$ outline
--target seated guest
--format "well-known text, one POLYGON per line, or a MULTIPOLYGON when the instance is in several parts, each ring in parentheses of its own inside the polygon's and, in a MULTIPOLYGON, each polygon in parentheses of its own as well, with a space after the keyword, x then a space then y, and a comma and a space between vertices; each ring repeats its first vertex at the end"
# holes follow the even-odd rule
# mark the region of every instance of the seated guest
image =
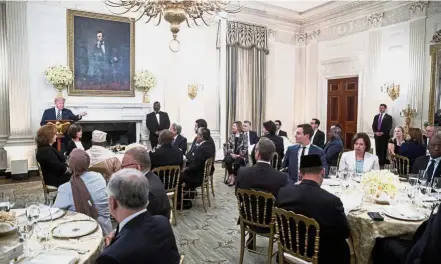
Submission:
POLYGON ((138 170, 142 172, 148 180, 150 189, 149 196, 149 203, 147 209, 151 215, 162 215, 168 218, 170 217, 170 205, 169 200, 166 193, 164 185, 157 175, 151 170, 151 162, 149 154, 147 150, 143 147, 135 147, 126 151, 123 158, 121 168, 133 168, 138 170))
POLYGON ((98 221, 105 235, 109 234, 112 230, 112 226, 109 209, 107 201, 108 197, 105 191, 106 183, 103 177, 98 173, 88 171, 90 159, 86 152, 76 147, 71 153, 69 157, 69 164, 72 171, 72 176, 70 181, 60 186, 55 200, 54 207, 78 212, 89 216, 98 221))
POLYGON ((310 123, 314 131, 314 133, 311 139, 312 144, 313 144, 321 148, 324 148, 325 142, 325 134, 319 128, 320 124, 320 120, 316 119, 318 118, 313 118, 310 123))
POLYGON ((151 215, 147 209, 149 201, 149 182, 145 176, 139 171, 132 169, 123 169, 112 175, 107 187, 107 193, 110 195, 108 200, 110 212, 118 223, 117 229, 105 238, 105 247, 103 251, 96 261, 95 264, 137 264, 156 263, 167 264, 179 264, 180 258, 174 234, 169 221, 164 216, 158 215, 151 215))
MULTIPOLYGON (((349 248, 346 240, 349 236, 349 228, 347 220, 341 200, 336 196, 320 188, 323 181, 323 176, 325 172, 320 156, 316 155, 309 155, 303 157, 300 162, 300 173, 302 177, 300 184, 289 184, 279 190, 276 200, 277 207, 311 218, 315 219, 320 227, 320 236, 318 262, 320 264, 350 264, 349 248)), ((313 248, 310 244, 308 247, 308 256, 312 256, 313 252, 313 248)), ((297 234, 292 234, 294 240, 297 234)), ((310 241, 314 239, 310 234, 310 241)))
POLYGON ((389 154, 394 155, 400 153, 400 149, 402 144, 404 141, 404 128, 401 126, 396 126, 394 130, 394 133, 393 138, 390 139, 388 145, 388 150, 389 154))
MULTIPOLYGON (((195 149, 192 153, 191 161, 188 165, 183 171, 181 175, 180 181, 179 192, 181 191, 181 184, 185 182, 186 188, 193 189, 197 187, 201 186, 203 179, 205 167, 205 162, 210 158, 214 157, 216 151, 215 146, 213 141, 210 141, 210 129, 202 127, 198 129, 196 146, 195 149)), ((185 204, 183 204, 183 209, 188 209, 192 207, 191 201, 185 201, 185 204)), ((180 201, 180 192, 178 196, 178 201, 180 201)), ((180 208, 179 204, 176 208, 180 208)))
MULTIPOLYGON (((275 152, 278 154, 278 165, 277 169, 279 170, 282 164, 282 162, 284 155, 284 142, 282 137, 276 135, 277 128, 275 123, 272 121, 267 121, 263 123, 263 134, 264 134, 261 138, 265 137, 269 139, 274 143, 276 150, 275 152)), ((251 154, 251 158, 254 165, 256 163, 255 154, 255 149, 253 149, 251 154)))
POLYGON ((232 126, 232 132, 229 136, 226 146, 224 150, 224 156, 225 156, 223 161, 227 170, 229 175, 228 179, 226 183, 230 186, 233 186, 235 183, 235 179, 239 168, 246 165, 248 160, 248 142, 242 130, 242 123, 239 121, 235 121, 232 126))
POLYGON ((374 155, 368 152, 371 147, 371 142, 368 135, 365 133, 357 133, 354 137, 352 141, 354 150, 352 151, 345 152, 341 155, 339 167, 339 171, 349 171, 357 173, 364 173, 368 172, 372 170, 378 170, 380 169, 378 157, 377 155, 374 155))
POLYGON ((68 166, 66 162, 65 156, 60 152, 51 146, 56 142, 57 134, 56 136, 57 130, 54 125, 44 125, 38 129, 36 139, 37 148, 36 157, 37 162, 40 164, 44 180, 46 185, 58 187, 62 184, 66 183, 70 178, 70 171, 68 166))
POLYGON ((286 132, 282 130, 281 129, 282 124, 280 120, 275 120, 274 122, 276 126, 276 130, 275 135, 282 137, 287 137, 287 132, 286 132))
MULTIPOLYGON (((335 126, 331 126, 331 127, 328 134, 328 141, 325 146, 324 149, 325 154, 326 162, 329 166, 337 166, 339 155, 344 150, 343 147, 343 143, 341 137, 341 129, 335 126)), ((327 171, 329 174, 329 168, 327 171)))
POLYGON ((242 129, 244 133, 245 137, 247 137, 248 140, 247 141, 249 146, 254 145, 258 142, 259 138, 258 140, 257 132, 251 130, 251 122, 247 120, 243 122, 242 129))
POLYGON ((183 153, 180 149, 172 147, 173 135, 172 131, 167 130, 163 130, 159 135, 158 142, 160 146, 154 152, 150 152, 151 165, 151 169, 164 166, 175 165, 182 167, 183 163, 183 153))
POLYGON ((88 150, 86 151, 90 158, 90 165, 91 167, 105 160, 110 159, 116 157, 114 153, 110 150, 106 149, 106 139, 107 133, 98 130, 94 130, 92 133, 92 147, 88 150))
POLYGON ((67 133, 70 139, 66 147, 66 151, 64 155, 69 156, 72 150, 76 148, 78 148, 84 150, 84 148, 81 142, 82 132, 82 126, 78 124, 72 124, 69 128, 67 133))
POLYGON ((172 146, 181 150, 182 153, 185 154, 187 150, 187 138, 183 137, 180 133, 181 133, 182 127, 179 125, 175 123, 174 123, 170 126, 170 130, 173 134, 173 137, 172 146))
MULTIPOLYGON (((197 119, 195 122, 194 130, 196 135, 198 132, 198 129, 201 128, 208 128, 207 123, 204 119, 197 119)), ((190 155, 191 157, 191 154, 195 149, 196 148, 198 143, 197 142, 197 136, 195 136, 195 137, 192 143, 191 147, 188 152, 190 155)), ((214 143, 214 142, 211 136, 210 137, 209 141, 214 143)), ((188 156, 187 157, 188 159, 188 156)))
POLYGON ((425 135, 423 137, 423 144, 427 146, 428 146, 430 141, 436 133, 435 132, 435 127, 430 125, 425 128, 425 135))
POLYGON ((289 180, 294 183, 300 180, 298 176, 299 168, 300 163, 304 156, 311 155, 319 155, 322 161, 323 167, 327 168, 327 165, 324 150, 316 146, 311 143, 311 138, 314 132, 310 124, 302 124, 297 126, 295 138, 297 144, 289 147, 282 165, 283 168, 288 168, 289 180))
POLYGON ((416 159, 412 167, 412 174, 418 174, 420 170, 425 170, 429 177, 428 182, 432 182, 435 177, 441 177, 441 167, 439 165, 441 158, 441 135, 435 135, 430 141, 428 146, 429 156, 422 156, 416 159))
POLYGON ((408 134, 408 138, 401 146, 400 151, 398 154, 400 155, 408 158, 410 163, 410 167, 412 171, 412 169, 414 161, 418 158, 426 155, 426 147, 423 143, 423 138, 421 129, 417 128, 409 128, 408 134))

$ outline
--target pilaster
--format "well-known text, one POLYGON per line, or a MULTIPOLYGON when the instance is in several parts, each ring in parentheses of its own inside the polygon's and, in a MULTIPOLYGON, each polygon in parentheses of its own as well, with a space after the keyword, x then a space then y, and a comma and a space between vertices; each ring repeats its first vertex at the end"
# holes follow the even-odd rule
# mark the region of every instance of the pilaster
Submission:
POLYGON ((6 7, 5 3, 0 3, 0 171, 6 170, 7 166, 7 158, 6 153, 3 147, 5 144, 9 136, 9 109, 8 86, 8 81, 7 77, 8 73, 7 61, 6 38, 7 40, 6 29, 6 7))

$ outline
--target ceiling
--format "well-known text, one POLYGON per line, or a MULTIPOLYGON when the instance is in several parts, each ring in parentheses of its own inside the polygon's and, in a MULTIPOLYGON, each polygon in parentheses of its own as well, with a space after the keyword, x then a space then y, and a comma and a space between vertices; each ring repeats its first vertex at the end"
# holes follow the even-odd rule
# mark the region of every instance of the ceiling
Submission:
POLYGON ((314 8, 332 1, 305 1, 287 0, 283 1, 265 0, 257 0, 257 2, 261 2, 267 4, 292 10, 300 13, 303 12, 307 11, 314 8))

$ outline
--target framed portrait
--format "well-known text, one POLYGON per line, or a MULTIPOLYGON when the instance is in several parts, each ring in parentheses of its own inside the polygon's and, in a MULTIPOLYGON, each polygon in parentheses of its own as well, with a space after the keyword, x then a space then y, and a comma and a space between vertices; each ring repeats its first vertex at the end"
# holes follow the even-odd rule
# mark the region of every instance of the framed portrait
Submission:
POLYGON ((102 14, 72 10, 67 10, 67 32, 68 54, 68 63, 74 74, 74 79, 73 84, 68 87, 68 95, 79 96, 135 96, 134 89, 133 79, 135 60, 135 24, 132 19, 124 17, 102 14))

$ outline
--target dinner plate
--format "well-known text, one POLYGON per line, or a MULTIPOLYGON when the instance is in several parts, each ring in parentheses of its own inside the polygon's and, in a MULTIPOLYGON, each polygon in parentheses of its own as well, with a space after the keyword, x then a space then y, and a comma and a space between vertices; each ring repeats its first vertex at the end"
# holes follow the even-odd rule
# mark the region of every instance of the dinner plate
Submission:
POLYGON ((16 232, 17 228, 18 227, 14 224, 10 222, 1 222, 0 225, 0 236, 5 236, 13 233, 16 232))
POLYGON ((399 205, 398 207, 394 207, 385 208, 384 210, 384 214, 392 218, 400 220, 411 221, 420 221, 425 219, 426 215, 410 207, 404 206, 400 207, 399 205))
POLYGON ((323 184, 330 186, 340 186, 340 181, 339 181, 335 179, 324 179, 323 182, 323 184))
POLYGON ((58 238, 76 238, 88 235, 96 231, 98 227, 98 226, 97 222, 89 220, 74 220, 66 222, 60 224, 52 229, 52 233, 53 237, 58 238))
POLYGON ((60 218, 65 215, 66 211, 58 208, 50 208, 51 214, 50 216, 49 212, 49 208, 46 210, 42 210, 40 213, 38 220, 38 222, 49 221, 54 220, 60 218), (51 216, 52 214, 52 218, 51 216))

